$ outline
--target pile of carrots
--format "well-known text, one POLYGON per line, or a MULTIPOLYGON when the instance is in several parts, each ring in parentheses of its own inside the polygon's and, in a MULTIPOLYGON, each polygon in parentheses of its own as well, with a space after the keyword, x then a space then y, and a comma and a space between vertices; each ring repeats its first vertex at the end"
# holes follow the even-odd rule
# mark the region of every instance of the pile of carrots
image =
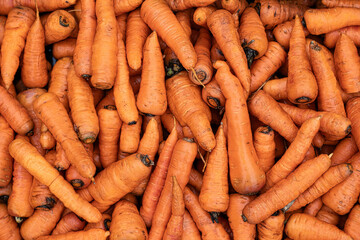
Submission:
POLYGON ((290 240, 360 240, 360 55, 360 1, 353 0, 39 0, 0 0, 0 228, 0 240, 70 240, 140 239, 217 240, 229 239, 290 240))

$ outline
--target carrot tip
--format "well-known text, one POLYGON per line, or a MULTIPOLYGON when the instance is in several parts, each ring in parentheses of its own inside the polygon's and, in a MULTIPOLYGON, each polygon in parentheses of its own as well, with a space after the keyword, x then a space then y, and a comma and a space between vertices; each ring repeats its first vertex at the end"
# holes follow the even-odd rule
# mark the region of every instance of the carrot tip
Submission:
POLYGON ((333 155, 333 153, 331 153, 327 156, 329 156, 330 159, 333 155))
POLYGON ((94 185, 95 184, 95 180, 94 177, 91 177, 91 181, 94 185))
POLYGON ((110 236, 110 232, 108 231, 105 232, 105 237, 106 237, 110 236))

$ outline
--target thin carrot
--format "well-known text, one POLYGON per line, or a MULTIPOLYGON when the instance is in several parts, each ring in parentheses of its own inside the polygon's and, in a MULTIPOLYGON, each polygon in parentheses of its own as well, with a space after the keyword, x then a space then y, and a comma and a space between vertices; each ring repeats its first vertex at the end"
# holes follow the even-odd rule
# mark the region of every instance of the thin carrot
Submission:
POLYGON ((13 167, 13 162, 12 158, 9 153, 8 148, 9 143, 14 139, 14 131, 11 129, 9 125, 3 117, 0 117, 0 142, 1 140, 0 147, 0 162, 1 160, 0 167, 0 187, 4 187, 7 186, 10 182, 12 177, 13 167))
POLYGON ((340 220, 340 216, 327 206, 323 205, 322 207, 316 215, 316 218, 322 221, 336 226, 339 222, 340 220))
POLYGON ((91 229, 87 231, 70 232, 66 233, 57 235, 46 236, 42 236, 37 239, 39 240, 60 240, 69 239, 88 240, 106 240, 110 233, 109 231, 105 231, 101 229, 91 229))
POLYGON ((349 234, 353 239, 357 239, 360 237, 359 233, 360 234, 358 230, 360 225, 359 220, 358 220, 360 216, 360 205, 356 204, 352 209, 345 223, 344 229, 345 233, 349 234))
POLYGON ((328 47, 329 48, 334 48, 341 34, 344 34, 348 36, 354 43, 357 47, 360 46, 360 41, 359 37, 360 31, 360 26, 348 26, 350 27, 345 27, 325 34, 324 41, 324 45, 328 47))
POLYGON ((73 55, 75 71, 77 75, 87 79, 92 75, 91 61, 92 57, 92 45, 94 41, 96 25, 95 0, 81 0, 81 18, 79 24, 79 32, 76 40, 76 44, 73 55))
POLYGON ((257 128, 254 134, 254 147, 256 151, 259 160, 258 164, 259 166, 265 173, 271 169, 275 162, 275 150, 274 131, 268 126, 264 126, 257 128))
POLYGON ((71 213, 64 215, 57 224, 53 231, 52 230, 52 235, 64 234, 65 233, 74 231, 78 231, 82 230, 85 226, 85 221, 80 219, 72 212, 71 213))
POLYGON ((336 147, 332 152, 333 154, 331 158, 332 162, 332 166, 347 162, 347 160, 351 158, 354 154, 358 152, 358 148, 355 141, 353 136, 351 135, 349 135, 349 137, 344 138, 336 147))
POLYGON ((57 10, 49 14, 44 27, 45 31, 45 42, 47 45, 50 44, 63 40, 69 37, 77 24, 75 19, 71 14, 64 10, 57 10))
POLYGON ((231 15, 228 11, 224 10, 217 10, 208 17, 207 23, 210 30, 220 47, 226 59, 234 71, 239 80, 242 85, 247 99, 250 89, 250 82, 251 76, 246 61, 246 56, 241 46, 240 40, 231 15))
POLYGON ((196 240, 201 240, 201 237, 198 229, 191 216, 187 210, 185 210, 184 218, 183 223, 183 228, 181 240, 185 240, 189 239, 196 240))
POLYGON ((207 5, 209 6, 200 7, 196 8, 193 14, 193 20, 196 24, 205 28, 207 28, 207 19, 211 14, 212 13, 217 9, 216 7, 212 5, 207 5))
POLYGON ((109 89, 113 87, 117 71, 117 65, 116 56, 118 52, 117 40, 118 36, 118 28, 113 6, 114 0, 108 1, 96 1, 96 11, 97 23, 95 35, 92 47, 91 65, 92 73, 91 82, 94 87, 101 89, 109 89), (107 59, 110 61, 103 61, 103 59, 107 59))
POLYGON ((352 131, 352 136, 353 136, 357 146, 360 147, 360 139, 359 122, 358 118, 360 103, 360 98, 358 97, 357 97, 349 100, 346 105, 346 109, 347 115, 350 121, 351 121, 352 131))
POLYGON ((116 0, 118 1, 114 1, 114 9, 116 16, 118 16, 128 12, 130 12, 136 9, 137 8, 142 4, 143 0, 116 0))
POLYGON ((329 157, 323 154, 302 164, 285 179, 274 186, 268 191, 262 194, 247 205, 245 207, 243 211, 243 219, 250 223, 257 224, 269 217, 276 211, 284 207, 289 203, 296 198, 309 187, 330 167, 331 161, 329 157))
POLYGON ((14 218, 9 215, 7 210, 7 206, 6 205, 1 203, 0 206, 0 223, 3 227, 4 226, 0 232, 0 238, 3 239, 14 240, 18 240, 22 239, 20 235, 18 224, 15 222, 14 218))
POLYGON ((265 82, 285 63, 286 53, 283 49, 277 42, 271 41, 268 45, 267 49, 265 53, 262 57, 255 61, 251 67, 251 76, 250 91, 253 92, 255 91, 265 82))
POLYGON ((344 240, 351 240, 352 238, 344 232, 339 229, 333 225, 324 222, 315 218, 315 217, 305 214, 300 213, 296 213, 291 216, 286 225, 285 230, 286 235, 295 240, 300 239, 309 239, 344 240), (307 226, 313 226, 310 228, 307 226))
POLYGON ((86 231, 91 229, 98 228, 108 231, 109 231, 110 227, 111 219, 112 219, 111 215, 107 214, 108 213, 103 213, 102 216, 103 216, 101 220, 97 223, 89 223, 85 226, 84 230, 86 231))
POLYGON ((139 145, 142 122, 142 118, 140 115, 135 125, 122 124, 120 134, 120 151, 128 153, 135 153, 137 150, 139 145))
POLYGON ((55 168, 60 171, 68 169, 70 167, 70 163, 63 148, 61 147, 60 143, 57 142, 56 145, 56 155, 55 168))
MULTIPOLYGON (((295 20, 291 20, 277 25, 272 31, 273 34, 277 42, 283 47, 287 50, 289 49, 289 44, 291 35, 295 20)), ((307 29, 305 25, 305 23, 302 19, 301 23, 302 23, 305 36, 307 36, 309 35, 309 31, 307 29)))
POLYGON ((52 51, 54 58, 59 59, 63 58, 64 57, 73 57, 75 48, 76 46, 76 39, 72 38, 67 38, 67 39, 54 43, 53 46, 52 51))
POLYGON ((65 174, 65 178, 74 188, 75 189, 79 189, 86 188, 89 184, 90 186, 91 181, 89 178, 85 178, 81 176, 74 166, 71 165, 66 171, 65 174))
POLYGON ((356 1, 352 0, 322 0, 321 2, 327 7, 347 7, 356 8, 360 8, 360 4, 356 1))
POLYGON ((265 92, 269 95, 276 100, 282 100, 287 99, 286 85, 287 83, 287 77, 284 78, 268 80, 262 89, 265 92))
POLYGON ((188 184, 192 186, 199 192, 201 191, 201 189, 203 181, 203 174, 198 171, 194 168, 192 168, 190 173, 189 182, 188 184))
POLYGON ((268 218, 259 224, 257 225, 258 237, 259 240, 273 239, 274 240, 281 240, 283 236, 284 225, 285 217, 284 213, 279 210, 274 213, 268 218))
POLYGON ((203 101, 207 103, 209 107, 216 109, 222 109, 225 105, 225 98, 221 91, 220 87, 214 77, 210 82, 206 84, 206 87, 202 89, 202 97, 203 101))
MULTIPOLYGON (((127 19, 128 15, 129 14, 125 13, 123 14, 122 14, 118 16, 117 15, 116 21, 117 19, 118 27, 119 27, 118 31, 121 36, 120 37, 124 42, 125 40, 126 35, 127 19)), ((118 2, 120 1, 115 1, 118 2)))

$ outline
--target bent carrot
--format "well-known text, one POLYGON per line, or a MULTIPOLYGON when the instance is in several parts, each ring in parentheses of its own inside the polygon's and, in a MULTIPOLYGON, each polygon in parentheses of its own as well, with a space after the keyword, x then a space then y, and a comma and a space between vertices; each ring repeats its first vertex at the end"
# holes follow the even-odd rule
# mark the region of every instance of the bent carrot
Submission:
POLYGON ((2 228, 2 231, 0 231, 0 238, 3 239, 14 240, 18 240, 22 239, 20 235, 19 228, 13 217, 12 217, 8 214, 7 207, 6 205, 1 203, 0 206, 0 224, 5 227, 2 228))
POLYGON ((206 84, 206 87, 202 89, 202 97, 203 101, 207 103, 209 107, 216 109, 222 109, 225 105, 225 98, 221 91, 220 87, 214 77, 210 82, 206 84))
POLYGON ((265 173, 269 171, 274 164, 275 162, 275 150, 274 131, 268 126, 263 126, 257 128, 254 134, 254 147, 256 151, 259 160, 258 164, 259 166, 265 173))
POLYGON ((345 223, 344 229, 345 233, 349 234, 353 239, 357 239, 360 237, 359 233, 360 234, 358 230, 360 225, 359 220, 358 220, 360 216, 360 205, 355 205, 352 209, 345 223))
POLYGON ((69 232, 82 230, 85 226, 85 221, 80 219, 72 212, 63 216, 57 224, 53 231, 52 230, 52 235, 64 234, 65 233, 69 232))
POLYGON ((183 229, 182 233, 181 240, 193 239, 194 240, 201 240, 201 237, 198 229, 191 216, 187 210, 185 210, 184 218, 183 223, 183 229))
POLYGON ((359 117, 360 98, 358 97, 357 97, 349 100, 346 105, 346 109, 347 115, 349 119, 351 122, 352 132, 352 136, 353 136, 357 146, 360 148, 360 133, 358 115, 359 117))
POLYGON ((347 162, 347 160, 351 158, 354 154, 358 152, 358 148, 355 141, 353 136, 352 135, 348 135, 350 136, 345 138, 340 142, 338 143, 336 147, 333 151, 333 154, 331 158, 332 162, 332 166, 347 162))
POLYGON ((324 41, 324 45, 328 47, 329 48, 334 48, 341 34, 342 35, 343 34, 348 36, 354 43, 357 47, 360 46, 360 41, 359 37, 360 31, 360 26, 348 26, 350 27, 345 27, 325 34, 324 41))
POLYGON ((258 236, 259 240, 272 239, 277 240, 281 240, 283 235, 285 217, 284 213, 282 211, 278 210, 268 218, 259 224, 257 226, 258 236))
POLYGON ((202 27, 207 28, 207 18, 217 9, 216 7, 212 5, 207 5, 209 6, 200 7, 196 8, 193 14, 193 21, 198 25, 202 27))
POLYGON ((9 125, 3 117, 0 117, 0 167, 0 187, 4 187, 8 185, 10 182, 12 177, 13 167, 13 160, 9 153, 8 148, 9 145, 14 138, 14 132, 10 127, 9 125))
POLYGON ((44 27, 45 31, 45 43, 48 45, 65 39, 69 37, 75 28, 77 24, 75 18, 68 12, 64 10, 57 10, 53 12, 48 16, 44 27))
POLYGON ((68 38, 66 39, 53 44, 52 53, 53 53, 53 57, 57 59, 60 59, 64 57, 73 57, 75 48, 76 46, 76 39, 72 38, 68 38))
POLYGON ((88 240, 106 240, 107 238, 110 234, 110 232, 102 230, 103 229, 91 229, 87 231, 84 231, 70 232, 63 234, 47 236, 42 236, 37 239, 39 240, 62 240, 69 239, 88 240))
POLYGON ((135 153, 137 150, 139 145, 142 122, 142 118, 139 114, 139 118, 135 125, 122 124, 120 134, 120 139, 119 150, 122 152, 131 153, 135 153))
MULTIPOLYGON (((277 42, 283 47, 287 50, 289 49, 289 44, 291 35, 295 20, 290 20, 292 21, 287 21, 283 23, 277 25, 272 31, 273 34, 277 42)), ((302 19, 301 23, 302 23, 305 36, 305 37, 309 35, 309 31, 307 29, 305 25, 305 23, 302 19)))

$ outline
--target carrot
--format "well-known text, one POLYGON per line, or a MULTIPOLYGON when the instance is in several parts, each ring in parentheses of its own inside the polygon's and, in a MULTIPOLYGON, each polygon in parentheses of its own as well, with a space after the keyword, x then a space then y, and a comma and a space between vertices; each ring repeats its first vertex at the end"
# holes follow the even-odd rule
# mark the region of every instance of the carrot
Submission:
POLYGON ((47 210, 51 210, 57 202, 57 198, 51 193, 48 187, 40 182, 36 179, 34 178, 32 183, 31 190, 30 198, 29 199, 31 207, 35 209, 47 210))
POLYGON ((118 1, 114 1, 114 9, 116 16, 118 16, 123 14, 127 12, 130 12, 134 10, 140 6, 142 4, 143 0, 116 0, 118 1))
POLYGON ((255 8, 259 15, 262 22, 266 29, 272 29, 277 25, 289 20, 293 19, 297 15, 302 16, 308 7, 304 5, 300 5, 295 2, 271 0, 261 0, 256 3, 255 8))
POLYGON ((187 186, 184 190, 184 195, 185 205, 192 217, 198 228, 202 234, 202 239, 206 240, 207 239, 230 239, 228 235, 221 224, 213 222, 211 217, 206 211, 201 208, 198 198, 187 186))
POLYGON ((212 13, 217 9, 216 7, 212 5, 207 5, 209 6, 200 7, 196 8, 193 14, 193 21, 198 25, 202 27, 207 28, 207 19, 211 14, 212 13))
POLYGON ((349 234, 353 239, 357 239, 360 237, 359 234, 360 234, 358 230, 359 228, 359 220, 358 220, 360 212, 360 205, 356 204, 352 209, 345 223, 344 229, 345 233, 349 234))
POLYGON ((180 11, 188 9, 195 7, 202 7, 207 6, 215 2, 215 0, 197 0, 193 1, 189 0, 167 0, 167 3, 171 9, 171 10, 176 11, 180 11))
POLYGON ((185 10, 176 12, 175 15, 177 19, 182 27, 187 36, 191 38, 190 39, 192 43, 196 41, 196 38, 193 37, 193 32, 191 28, 191 21, 192 9, 187 9, 185 10))
POLYGON ((103 213, 102 216, 103 216, 101 220, 97 223, 89 223, 85 226, 84 230, 86 231, 92 229, 98 229, 96 228, 102 229, 108 231, 109 231, 110 228, 111 218, 112 220, 111 215, 107 214, 108 213, 103 213))
POLYGON ((149 233, 149 239, 162 239, 167 223, 170 218, 171 214, 171 207, 169 204, 172 198, 171 190, 172 184, 172 176, 176 176, 178 182, 182 190, 188 182, 190 173, 192 166, 194 160, 197 152, 197 144, 190 139, 185 138, 177 141, 175 145, 172 153, 170 162, 164 186, 161 193, 157 206, 152 218, 152 226, 149 233))
POLYGON ((51 73, 51 78, 49 84, 48 92, 54 93, 59 99, 62 104, 64 105, 65 109, 69 110, 69 104, 67 95, 68 95, 67 77, 71 64, 72 59, 69 57, 64 57, 66 58, 59 59, 55 64, 51 73))
POLYGON ((64 57, 73 57, 75 48, 76 46, 76 39, 72 38, 68 38, 66 39, 55 43, 54 42, 52 51, 54 58, 59 59, 63 58, 64 57))
POLYGON ((0 16, 0 45, 2 44, 5 30, 5 25, 7 18, 6 16, 0 16))
POLYGON ((183 223, 183 227, 181 240, 193 239, 194 240, 201 240, 200 234, 198 229, 191 216, 187 210, 185 210, 184 218, 183 223))
POLYGON ((0 187, 0 203, 5 203, 5 205, 8 201, 8 199, 11 193, 12 189, 12 184, 10 183, 5 187, 0 187))
POLYGON ((353 41, 349 37, 344 34, 341 34, 336 44, 334 55, 336 71, 337 76, 342 89, 347 93, 352 93, 359 92, 360 90, 359 77, 360 79, 360 70, 357 69, 360 67, 360 58, 358 54, 357 49, 353 41))
POLYGON ((156 32, 152 32, 146 40, 144 47, 144 51, 143 68, 141 78, 140 89, 137 98, 137 107, 139 111, 147 114, 158 115, 162 115, 166 111, 167 105, 166 93, 165 84, 165 73, 162 59, 162 55, 156 32))
POLYGON ((290 40, 290 47, 288 57, 289 65, 289 69, 287 85, 287 92, 288 98, 291 102, 296 104, 300 103, 309 103, 313 102, 316 98, 318 94, 318 88, 316 80, 314 75, 311 70, 311 66, 308 58, 306 55, 306 42, 305 37, 300 21, 299 17, 296 17, 290 40))
MULTIPOLYGON (((291 35, 295 20, 291 20, 277 25, 272 31, 273 34, 277 42, 283 47, 287 50, 289 49, 289 44, 291 35)), ((302 20, 301 23, 302 24, 305 36, 305 37, 309 35, 309 32, 306 27, 304 20, 302 20)))
POLYGON ((50 211, 46 211, 39 209, 35 210, 34 214, 22 223, 20 230, 21 236, 25 239, 36 239, 41 236, 49 235, 55 227, 58 221, 60 220, 64 207, 63 203, 59 201, 55 204, 53 209, 50 211))
POLYGON ((274 131, 268 126, 263 126, 257 128, 254 134, 254 147, 256 151, 259 160, 258 164, 259 166, 265 173, 271 169, 275 162, 275 150, 274 131))
POLYGON ((135 153, 137 150, 139 145, 141 129, 142 122, 142 118, 140 115, 135 125, 132 125, 122 124, 120 134, 120 151, 128 153, 135 153))
POLYGON ((56 169, 60 171, 68 169, 70 167, 70 163, 63 148, 61 147, 60 143, 57 142, 56 145, 56 159, 55 164, 54 164, 56 169))
MULTIPOLYGON (((169 109, 167 109, 167 111, 161 116, 161 120, 162 124, 167 131, 170 132, 171 132, 173 128, 175 128, 177 132, 177 136, 179 140, 180 139, 184 138, 184 134, 183 130, 189 127, 181 127, 181 126, 169 109)), ((188 137, 190 138, 191 137, 187 136, 188 137)))
POLYGON ((292 119, 296 124, 300 125, 309 118, 316 117, 321 115, 322 117, 320 120, 320 130, 324 135, 327 139, 338 140, 344 138, 352 129, 350 120, 341 115, 335 113, 325 112, 319 112, 309 109, 302 109, 292 106, 286 104, 278 103, 284 111, 289 114, 292 119))
POLYGON ((96 106, 96 112, 99 113, 99 111, 105 107, 105 106, 114 105, 115 105, 115 101, 114 97, 113 90, 111 90, 106 93, 106 94, 100 101, 96 106))
POLYGON ((322 198, 318 198, 316 199, 310 203, 305 207, 303 212, 310 215, 315 217, 316 215, 323 205, 323 203, 321 199, 322 198))
POLYGON ((163 130, 161 122, 161 116, 157 115, 158 116, 148 115, 150 114, 145 114, 143 117, 142 129, 144 132, 146 128, 150 121, 153 119, 157 122, 157 124, 159 135, 159 143, 163 142, 163 130))
POLYGON ((278 43, 272 41, 268 43, 268 47, 264 55, 260 58, 254 62, 251 68, 251 76, 250 91, 253 92, 255 91, 265 82, 285 63, 286 53, 278 43))
POLYGON ((229 207, 227 210, 227 214, 229 221, 229 223, 234 235, 234 239, 255 239, 256 233, 256 225, 247 223, 242 220, 241 216, 243 208, 256 197, 252 196, 249 196, 237 194, 231 194, 230 196, 229 207))
POLYGON ((65 240, 69 239, 86 240, 106 240, 107 238, 110 234, 110 232, 102 230, 103 229, 91 229, 87 231, 70 232, 66 233, 57 235, 46 236, 42 236, 37 239, 39 240, 65 240))
POLYGON ((54 147, 55 147, 56 141, 52 135, 47 127, 43 124, 42 123, 40 130, 41 133, 39 141, 40 141, 41 147, 42 148, 46 150, 51 149, 54 147))
POLYGON ((303 240, 310 239, 343 240, 351 240, 352 238, 348 235, 334 226, 317 219, 314 217, 306 214, 300 213, 294 213, 290 218, 286 225, 285 230, 286 235, 295 240, 300 239, 305 239, 303 240), (307 226, 313 226, 310 228, 307 226))
POLYGON ((347 115, 349 119, 351 122, 352 130, 352 134, 356 143, 357 146, 360 147, 360 136, 359 125, 358 116, 359 110, 358 112, 359 107, 360 99, 359 97, 356 97, 349 100, 346 105, 346 109, 347 115))
POLYGON ((225 105, 225 98, 222 93, 219 85, 215 79, 214 77, 210 82, 206 84, 206 87, 202 89, 202 97, 203 101, 207 103, 209 107, 216 109, 222 109, 225 105))
POLYGON ((93 143, 96 139, 99 132, 99 128, 98 117, 96 113, 93 101, 93 97, 90 86, 88 84, 84 79, 78 77, 75 72, 74 66, 75 65, 71 64, 67 77, 68 89, 68 97, 71 110, 72 118, 76 127, 79 138, 85 143, 93 143))
POLYGON ((268 80, 270 81, 265 82, 267 83, 263 86, 262 90, 276 100, 282 100, 287 99, 286 85, 287 83, 287 77, 284 78, 268 80))
POLYGON ((321 2, 327 7, 347 7, 356 8, 360 8, 360 4, 356 1, 352 0, 322 0, 321 2))
POLYGON ((203 180, 203 176, 200 172, 193 168, 191 170, 188 184, 192 186, 199 192, 201 191, 203 180))
POLYGON ((207 105, 202 101, 200 89, 189 80, 187 73, 183 71, 166 81, 168 104, 171 111, 182 126, 188 125, 201 147, 206 150, 209 151, 215 147, 215 138, 210 126, 211 114, 207 105))
POLYGON ((117 155, 119 146, 118 142, 120 138, 120 132, 122 123, 119 117, 114 105, 108 105, 98 111, 100 131, 99 136, 99 141, 100 159, 101 165, 105 168, 112 163, 117 161, 117 155))
POLYGON ((92 45, 94 41, 96 25, 95 0, 81 0, 81 18, 79 24, 79 32, 77 38, 73 56, 74 62, 75 71, 78 76, 87 79, 92 75, 91 61, 92 59, 92 45))
POLYGON ((89 184, 90 186, 91 181, 89 178, 85 178, 81 176, 73 165, 72 165, 66 170, 65 174, 65 178, 74 188, 75 189, 79 189, 86 188, 89 184))
MULTIPOLYGON (((123 13, 125 14, 122 14, 116 17, 116 18, 118 25, 119 29, 118 27, 118 32, 121 36, 120 37, 124 42, 125 40, 126 31, 127 25, 126 27, 128 14, 127 13, 123 13)), ((115 1, 118 2, 120 1, 115 1)))
POLYGON ((199 201, 202 208, 206 211, 213 213, 215 215, 220 212, 225 212, 227 209, 229 204, 228 183, 228 157, 226 147, 226 137, 225 137, 222 125, 220 125, 216 138, 216 146, 210 154, 207 161, 206 170, 203 179, 203 183, 201 187, 201 191, 199 197, 199 201))
POLYGON ((314 201, 319 198, 327 192, 332 188, 343 181, 352 174, 353 170, 351 165, 343 163, 343 164, 338 165, 330 168, 310 187, 298 197, 289 209, 289 211, 293 211, 299 209, 304 206, 314 201))
POLYGON ((258 237, 259 240, 266 239, 276 239, 281 240, 283 235, 284 225, 285 216, 283 212, 279 210, 274 213, 268 218, 259 224, 257 225, 258 237))
POLYGON ((146 0, 142 5, 140 11, 141 16, 145 23, 161 37, 165 42, 175 53, 178 57, 181 63, 185 68, 185 69, 190 70, 194 68, 197 60, 196 55, 194 48, 182 27, 179 22, 171 11, 170 8, 164 0, 146 0))
POLYGON ((324 204, 333 210, 337 213, 341 215, 347 214, 351 209, 356 202, 357 202, 360 191, 360 187, 359 180, 360 176, 359 172, 360 164, 360 153, 356 153, 348 162, 353 166, 353 174, 339 184, 334 187, 330 190, 324 195, 322 196, 322 200, 324 204))
POLYGON ((239 85, 236 77, 232 75, 228 66, 224 61, 217 61, 214 66, 217 70, 215 77, 226 99, 225 110, 228 128, 234 130, 228 132, 228 144, 229 164, 230 178, 232 185, 236 191, 242 194, 248 194, 257 192, 265 185, 265 174, 257 165, 258 160, 253 143, 249 116, 246 102, 241 85, 239 85))
POLYGON ((240 26, 238 30, 241 44, 244 50, 249 68, 252 64, 254 59, 257 59, 263 56, 267 50, 268 46, 268 43, 264 27, 261 21, 259 16, 254 8, 248 6, 242 14, 240 20, 240 26))
POLYGON ((14 139, 14 132, 4 118, 0 116, 0 148, 0 187, 4 187, 8 185, 10 182, 12 177, 13 167, 13 162, 12 158, 9 153, 8 148, 9 143, 14 139))
POLYGON ((85 226, 85 221, 81 220, 73 213, 69 213, 69 214, 64 215, 60 220, 53 231, 52 230, 52 235, 55 235, 62 234, 74 231, 78 231, 82 230, 85 226))
MULTIPOLYGON (((75 4, 76 0, 56 0, 49 2, 45 0, 38 0, 40 1, 36 1, 40 12, 50 12, 56 10, 56 9, 67 8, 75 4)), ((35 9, 35 1, 31 1, 25 0, 14 1, 10 0, 10 1, 5 0, 5 3, 3 0, 2 4, 4 5, 0 12, 1 15, 7 15, 11 9, 15 6, 25 6, 30 8, 35 9)))
POLYGON ((45 34, 44 29, 40 21, 39 13, 37 9, 36 14, 36 18, 34 22, 29 30, 26 40, 22 64, 21 73, 21 78, 23 82, 26 87, 43 87, 47 85, 48 81, 48 76, 47 65, 45 54, 45 34))
POLYGON ((223 9, 227 10, 232 13, 233 13, 238 9, 240 2, 239 0, 221 0, 220 3, 223 9))
POLYGON ((284 155, 276 163, 266 174, 266 182, 264 190, 268 190, 277 183, 288 176, 303 160, 308 150, 315 135, 318 131, 320 127, 320 121, 321 117, 317 117, 315 118, 311 118, 304 122, 298 132, 294 140, 286 151, 284 155))
POLYGON ((217 10, 208 17, 207 23, 210 30, 220 47, 226 59, 234 71, 239 80, 242 85, 247 99, 250 89, 250 72, 246 63, 246 56, 243 49, 242 49, 239 37, 233 22, 232 16, 228 11, 224 10, 217 10))
POLYGON ((99 144, 96 144, 95 142, 93 153, 93 160, 96 167, 98 171, 101 171, 103 169, 102 165, 100 161, 100 155, 99 144))
POLYGON ((95 35, 92 47, 91 65, 92 73, 91 82, 94 87, 101 89, 110 89, 113 87, 116 75, 117 70, 117 65, 116 56, 118 52, 118 47, 117 43, 118 39, 118 28, 113 6, 113 0, 108 1, 101 1, 96 2, 96 11, 97 23, 95 35), (103 61, 103 59, 109 59, 109 61, 103 61))
POLYGON ((213 71, 212 64, 210 59, 211 37, 211 36, 208 30, 204 28, 201 28, 195 45, 195 51, 197 55, 197 62, 194 68, 195 71, 190 71, 189 73, 189 77, 192 82, 198 85, 207 84, 212 79, 213 71), (200 80, 202 84, 200 84, 198 80, 200 80), (195 74, 195 72, 197 77, 196 79, 195 74))
POLYGON ((351 135, 349 135, 349 137, 344 138, 336 147, 332 152, 333 154, 331 158, 332 162, 332 166, 347 162, 347 160, 351 158, 354 154, 358 152, 358 148, 355 141, 353 136, 351 135))
POLYGON ((328 47, 329 48, 334 48, 339 38, 342 34, 347 35, 354 43, 357 47, 360 46, 359 33, 360 35, 360 26, 348 26, 350 27, 345 27, 325 34, 324 41, 324 45, 328 47))
POLYGON ((48 45, 65 39, 69 37, 75 28, 77 23, 75 19, 71 14, 64 10, 57 10, 49 14, 44 27, 45 31, 45 43, 48 45))
POLYGON ((126 59, 126 55, 124 41, 118 35, 118 40, 117 44, 118 48, 117 59, 117 73, 113 90, 114 92, 115 102, 119 115, 120 119, 125 123, 129 125, 133 125, 138 121, 139 115, 137 110, 135 97, 130 84, 129 79, 129 72, 128 65, 126 59))
POLYGON ((288 141, 291 142, 295 139, 297 132, 297 128, 293 121, 290 117, 270 95, 261 90, 260 90, 256 93, 255 93, 248 103, 248 106, 250 114, 258 118, 263 123, 268 125, 275 131, 276 131, 288 141))
POLYGON ((270 190, 262 194, 247 205, 245 207, 243 211, 243 219, 250 223, 257 224, 269 217, 276 211, 286 206, 290 202, 295 199, 308 188, 330 167, 331 161, 329 157, 323 154, 302 164, 288 176, 288 177, 274 185, 270 190))
POLYGON ((126 54, 129 66, 133 69, 137 70, 141 67, 142 63, 143 55, 143 50, 145 42, 148 36, 151 32, 150 29, 142 19, 140 15, 140 11, 141 10, 137 9, 129 13, 127 20, 126 29, 126 54))
POLYGON ((98 106, 97 105, 104 97, 106 93, 106 92, 100 89, 99 89, 92 87, 91 88, 92 93, 93 97, 93 100, 94 106, 98 106))
POLYGON ((1 203, 0 206, 0 223, 3 227, 4 226, 0 232, 0 238, 3 239, 14 240, 18 240, 22 239, 20 235, 19 229, 17 224, 12 217, 8 214, 7 207, 6 205, 1 203))
POLYGON ((322 221, 336 226, 337 225, 338 225, 340 219, 339 215, 334 212, 334 211, 327 207, 328 206, 323 205, 321 209, 319 211, 316 216, 316 218, 322 221))

